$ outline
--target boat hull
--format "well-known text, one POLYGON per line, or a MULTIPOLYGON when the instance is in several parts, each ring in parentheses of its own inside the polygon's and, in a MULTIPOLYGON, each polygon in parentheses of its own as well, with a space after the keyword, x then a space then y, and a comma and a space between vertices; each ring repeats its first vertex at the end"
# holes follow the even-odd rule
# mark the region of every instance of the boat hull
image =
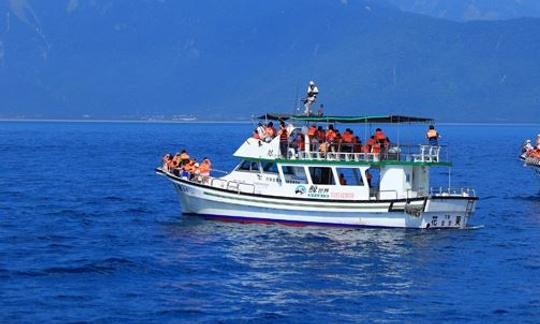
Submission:
POLYGON ((473 197, 429 197, 410 199, 375 201, 343 201, 312 199, 295 199, 244 193, 226 190, 222 190, 180 179, 176 177, 167 176, 173 182, 184 214, 197 215, 207 218, 243 222, 272 223, 281 223, 291 225, 315 225, 369 227, 404 228, 465 228, 474 209, 477 198, 473 197))

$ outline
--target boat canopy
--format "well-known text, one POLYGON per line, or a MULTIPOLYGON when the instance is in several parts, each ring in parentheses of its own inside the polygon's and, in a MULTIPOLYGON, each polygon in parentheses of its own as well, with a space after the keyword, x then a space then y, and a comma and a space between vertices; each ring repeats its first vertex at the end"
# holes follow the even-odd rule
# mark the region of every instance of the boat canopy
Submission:
POLYGON ((407 123, 433 123, 434 119, 428 118, 411 116, 397 115, 362 116, 313 116, 297 115, 278 113, 267 113, 260 116, 256 119, 267 120, 282 120, 299 121, 319 123, 346 123, 353 124, 376 123, 386 124, 407 123))

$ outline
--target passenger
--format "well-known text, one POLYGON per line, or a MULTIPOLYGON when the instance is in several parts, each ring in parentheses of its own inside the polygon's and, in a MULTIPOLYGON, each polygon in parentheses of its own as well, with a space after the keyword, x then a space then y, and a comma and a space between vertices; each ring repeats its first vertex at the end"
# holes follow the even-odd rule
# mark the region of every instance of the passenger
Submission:
POLYGON ((372 187, 372 176, 368 168, 365 172, 366 177, 368 184, 369 187, 372 187))
POLYGON ((318 140, 319 143, 322 143, 326 141, 326 133, 323 128, 322 126, 319 126, 317 130, 316 136, 318 140))
POLYGON ((536 140, 536 147, 539 151, 540 149, 540 134, 538 134, 536 140))
POLYGON ((181 154, 180 153, 176 153, 174 157, 172 158, 171 169, 172 173, 178 176, 180 173, 181 164, 181 160, 180 158, 181 154))
POLYGON ((189 161, 190 157, 186 150, 182 150, 180 154, 180 166, 184 165, 189 161))
POLYGON ((325 140, 330 143, 332 143, 334 142, 336 137, 336 133, 334 129, 333 125, 329 125, 325 135, 325 140))
POLYGON ((195 163, 193 169, 192 180, 201 183, 202 181, 202 179, 200 173, 200 167, 199 163, 195 163))
POLYGON ((362 143, 359 137, 357 136, 354 137, 353 146, 353 152, 356 153, 362 153, 362 143))
POLYGON ((372 153, 372 148, 374 144, 376 144, 375 136, 371 136, 367 141, 363 148, 363 153, 372 153))
POLYGON ((381 152, 382 146, 383 144, 376 142, 371 147, 371 153, 375 155, 375 156, 379 156, 381 152))
POLYGON ((316 100, 319 91, 317 87, 314 82, 315 81, 309 81, 309 84, 306 92, 306 97, 304 101, 304 109, 305 107, 304 114, 309 117, 312 113, 311 108, 312 105, 316 100))
POLYGON ((181 161, 181 153, 177 152, 173 158, 173 163, 175 167, 180 165, 181 161))
POLYGON ((211 164, 210 160, 206 157, 204 157, 204 158, 199 167, 199 168, 201 179, 203 183, 207 183, 209 179, 210 175, 211 168, 211 164))
POLYGON ((257 140, 261 140, 261 138, 256 128, 252 133, 252 136, 251 137, 257 140))
POLYGON ((343 186, 347 185, 347 182, 343 173, 340 173, 339 177, 339 181, 340 185, 344 185, 343 186))
POLYGON ((190 162, 186 162, 181 168, 181 177, 186 180, 189 180, 190 175, 189 171, 191 166, 190 167, 190 162))
POLYGON ((342 136, 343 145, 342 146, 342 151, 345 152, 352 152, 353 150, 353 146, 355 138, 354 135, 353 131, 349 128, 347 128, 344 132, 342 136))
POLYGON ((326 156, 329 150, 329 143, 327 142, 321 142, 319 146, 319 151, 322 157, 326 156))
POLYGON ((266 129, 261 122, 259 122, 256 127, 255 131, 257 134, 259 139, 265 139, 266 129))
POLYGON ((288 133, 287 128, 285 122, 281 121, 280 124, 279 136, 280 140, 280 153, 282 157, 287 158, 288 156, 288 151, 287 153, 288 147, 288 133))
POLYGON ((428 130, 426 133, 426 137, 428 140, 429 145, 434 146, 438 146, 438 141, 440 137, 439 133, 436 131, 434 125, 430 125, 428 130))
POLYGON ((167 171, 169 170, 169 160, 171 160, 171 154, 167 153, 162 158, 162 165, 161 169, 167 171))
POLYGON ((169 157, 167 163, 167 170, 170 172, 174 171, 173 170, 176 166, 174 161, 172 155, 169 155, 169 157))
POLYGON ((264 139, 266 142, 270 142, 272 139, 276 137, 277 133, 277 132, 273 125, 273 122, 269 122, 266 127, 265 130, 265 135, 264 139))
POLYGON ((188 162, 186 167, 185 169, 188 173, 188 178, 189 180, 193 180, 194 177, 198 167, 197 168, 198 162, 197 164, 195 157, 188 162))
POLYGON ((377 128, 375 132, 374 137, 377 143, 383 144, 385 143, 387 138, 382 129, 378 128, 377 128))
POLYGON ((305 143, 304 134, 300 133, 298 133, 296 139, 296 143, 297 153, 306 151, 305 150, 305 143))
POLYGON ((532 144, 530 139, 527 139, 525 143, 524 144, 522 152, 523 153, 527 155, 532 151, 534 150, 534 148, 532 144))
POLYGON ((312 124, 308 129, 307 134, 310 139, 310 140, 314 138, 315 136, 316 138, 317 128, 315 124, 312 124))

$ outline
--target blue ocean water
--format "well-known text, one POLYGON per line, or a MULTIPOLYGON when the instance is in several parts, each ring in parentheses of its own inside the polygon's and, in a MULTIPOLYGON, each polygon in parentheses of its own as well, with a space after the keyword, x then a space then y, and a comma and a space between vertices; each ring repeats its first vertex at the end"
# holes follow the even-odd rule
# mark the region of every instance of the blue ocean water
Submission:
MULTIPOLYGON (((439 126, 444 142, 451 145, 453 186, 468 185, 475 187, 481 199, 472 223, 486 227, 475 230, 434 231, 311 227, 297 228, 278 225, 250 225, 209 221, 182 216, 172 185, 152 172, 163 153, 187 148, 197 157, 209 156, 217 169, 229 170, 237 162, 230 156, 250 132, 252 126, 244 124, 170 124, 1 122, 0 130, 0 322, 80 321, 255 321, 314 322, 323 319, 334 322, 371 320, 394 321, 538 321, 540 316, 540 182, 516 158, 523 138, 538 133, 540 126, 439 126)), ((423 137, 423 127, 396 127, 388 132, 391 138, 406 142, 423 137)), ((443 185, 447 184, 446 169, 434 170, 434 178, 443 185)))

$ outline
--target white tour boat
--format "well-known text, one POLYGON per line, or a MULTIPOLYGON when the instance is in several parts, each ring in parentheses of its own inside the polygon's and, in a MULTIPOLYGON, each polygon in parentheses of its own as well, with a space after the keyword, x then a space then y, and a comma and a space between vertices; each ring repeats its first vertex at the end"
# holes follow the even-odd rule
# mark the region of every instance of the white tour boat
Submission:
MULTIPOLYGON (((191 180, 177 175, 161 167, 156 169, 157 173, 164 176, 174 184, 184 214, 198 215, 207 218, 245 222, 282 223, 292 225, 304 225, 309 224, 339 226, 408 228, 465 228, 474 211, 477 198, 473 189, 430 188, 430 167, 450 167, 451 163, 442 157, 443 146, 392 144, 379 153, 358 153, 351 149, 340 149, 324 154, 307 144, 302 152, 289 147, 284 155, 280 154, 280 139, 278 135, 270 143, 249 137, 233 155, 241 160, 235 169, 225 176, 191 180), (340 177, 345 177, 347 184, 342 184, 340 177), (372 174, 373 180, 367 178, 372 174)), ((431 119, 403 116, 381 116, 361 117, 278 115, 265 114, 262 118, 268 120, 285 120, 291 133, 306 134, 306 124, 356 124, 431 123, 431 119)), ((300 135, 305 137, 305 143, 309 143, 308 135, 300 135)))

